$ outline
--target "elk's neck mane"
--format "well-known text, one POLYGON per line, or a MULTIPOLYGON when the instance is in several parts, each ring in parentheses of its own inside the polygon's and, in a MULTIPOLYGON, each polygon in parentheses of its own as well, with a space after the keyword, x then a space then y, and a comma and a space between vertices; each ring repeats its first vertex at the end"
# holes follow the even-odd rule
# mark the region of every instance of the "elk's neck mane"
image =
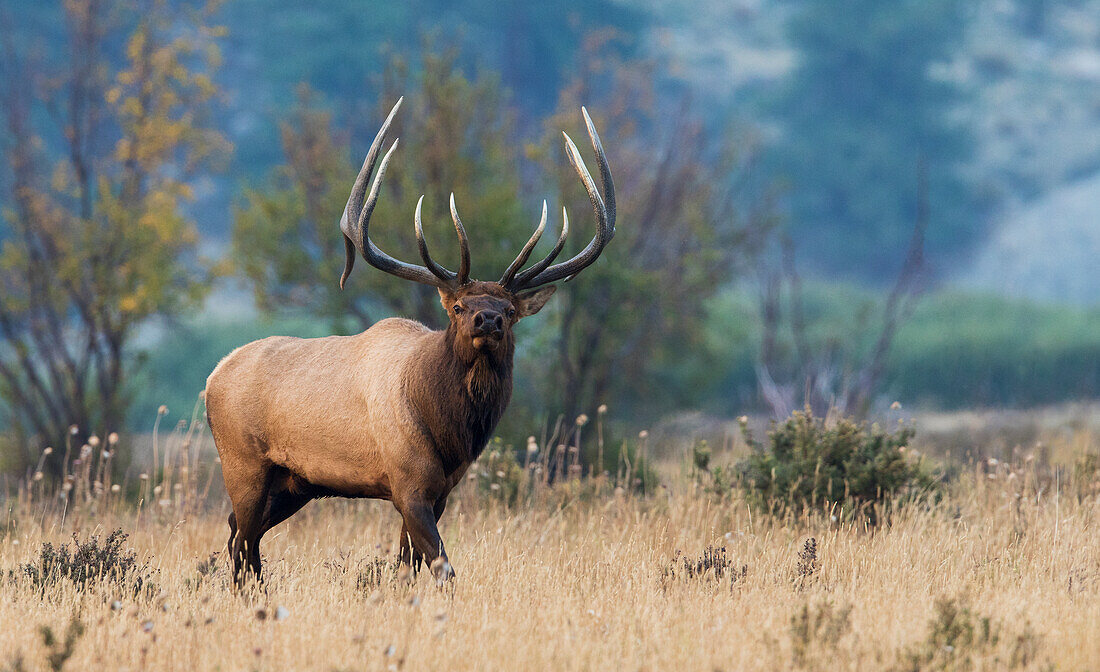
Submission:
POLYGON ((407 391, 425 431, 430 434, 448 471, 475 460, 486 445, 510 400, 512 385, 514 343, 510 332, 500 347, 490 352, 464 347, 451 328, 430 334, 422 356, 410 369, 407 391))

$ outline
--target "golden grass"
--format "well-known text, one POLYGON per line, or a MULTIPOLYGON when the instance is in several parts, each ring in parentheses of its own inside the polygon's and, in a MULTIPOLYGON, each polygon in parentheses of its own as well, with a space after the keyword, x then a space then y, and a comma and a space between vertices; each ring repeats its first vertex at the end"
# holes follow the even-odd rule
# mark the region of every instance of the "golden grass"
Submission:
POLYGON ((388 578, 376 589, 358 579, 378 556, 389 557, 400 524, 388 503, 332 501, 314 503, 263 540, 267 587, 238 595, 230 591, 224 553, 204 580, 197 565, 225 546, 227 507, 216 500, 201 513, 183 516, 172 505, 104 513, 36 514, 36 504, 12 498, 8 533, 0 543, 0 567, 5 572, 31 560, 43 541, 63 542, 75 531, 83 538, 121 526, 152 575, 154 594, 135 598, 119 585, 105 584, 81 591, 64 581, 39 595, 26 579, 6 580, 0 599, 0 670, 22 653, 26 669, 48 669, 38 627, 49 624, 59 635, 75 614, 88 628, 65 669, 155 670, 591 670, 968 669, 1097 669, 1100 665, 1100 546, 1095 531, 1100 499, 1032 493, 1017 500, 1012 482, 989 479, 961 485, 933 510, 908 509, 874 531, 813 516, 783 519, 750 513, 743 503, 674 487, 648 499, 609 495, 552 507, 547 501, 510 510, 480 498, 466 483, 442 520, 442 532, 459 575, 452 589, 439 590, 424 572, 410 585, 388 578), (975 629, 985 617, 996 641, 948 644, 929 639, 941 597, 970 610, 975 629), (677 556, 699 557, 707 546, 723 547, 734 566, 748 566, 745 576, 687 577, 677 556), (810 536, 817 538, 817 571, 799 576, 799 553, 810 536))

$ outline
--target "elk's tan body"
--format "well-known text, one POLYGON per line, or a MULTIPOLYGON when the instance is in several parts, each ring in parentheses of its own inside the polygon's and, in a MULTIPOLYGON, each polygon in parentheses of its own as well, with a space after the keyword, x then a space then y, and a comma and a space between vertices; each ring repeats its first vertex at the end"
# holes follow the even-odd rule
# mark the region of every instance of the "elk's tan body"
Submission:
POLYGON ((421 440, 418 420, 406 399, 402 379, 419 377, 417 355, 425 344, 440 340, 427 327, 409 320, 394 318, 381 321, 361 334, 308 339, 273 337, 251 343, 234 351, 219 364, 207 381, 207 408, 218 445, 237 445, 233 453, 246 463, 249 452, 257 459, 282 467, 313 485, 346 496, 391 499, 391 470, 402 467, 415 468, 419 458, 408 449, 421 440))
POLYGON ((244 582, 247 569, 260 576, 259 542, 265 532, 295 513, 313 498, 328 496, 366 497, 390 500, 402 517, 399 560, 417 567, 426 558, 439 581, 455 576, 436 525, 445 508, 448 495, 489 440, 511 397, 514 349, 513 326, 520 319, 539 311, 556 289, 554 282, 570 278, 595 261, 614 234, 615 207, 613 182, 598 137, 586 110, 583 115, 597 156, 606 197, 604 201, 571 140, 566 136, 567 154, 590 195, 597 221, 597 234, 584 249, 569 261, 551 265, 565 243, 569 220, 563 211, 562 233, 549 255, 521 271, 546 226, 546 204, 537 230, 498 282, 471 281, 468 241, 452 197, 450 205, 462 256, 457 274, 433 261, 424 242, 419 203, 413 217, 423 266, 409 264, 387 256, 370 241, 368 228, 385 170, 397 141, 382 159, 368 195, 367 189, 387 130, 400 104, 399 100, 378 133, 356 180, 341 222, 347 256, 341 287, 352 269, 356 250, 373 266, 396 276, 437 287, 450 324, 439 332, 411 320, 395 318, 380 321, 361 334, 310 339, 273 337, 247 344, 225 357, 208 378, 205 395, 208 421, 221 459, 224 480, 231 502, 229 549, 238 583, 244 582))

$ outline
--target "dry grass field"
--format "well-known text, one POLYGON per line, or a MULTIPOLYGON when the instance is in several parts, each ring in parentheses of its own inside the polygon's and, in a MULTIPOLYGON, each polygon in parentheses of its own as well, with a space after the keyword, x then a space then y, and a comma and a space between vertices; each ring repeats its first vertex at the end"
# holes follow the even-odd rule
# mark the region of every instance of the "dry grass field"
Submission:
POLYGON ((662 488, 643 498, 591 480, 560 484, 507 506, 474 481, 461 485, 440 526, 459 577, 450 587, 437 588, 425 572, 408 582, 389 563, 400 524, 389 504, 330 500, 313 503, 264 539, 266 584, 234 594, 224 552, 227 510, 216 475, 209 493, 202 465, 214 461, 209 445, 204 452, 165 454, 162 489, 149 507, 124 500, 105 483, 102 491, 72 489, 68 508, 30 488, 9 494, 0 544, 0 670, 489 670, 912 670, 1100 670, 1100 501, 1093 483, 1071 483, 1071 471, 1037 467, 1035 459, 964 467, 937 505, 901 507, 877 526, 820 513, 773 515, 750 508, 738 494, 716 495, 695 484, 685 470, 666 465, 662 488), (137 557, 125 580, 34 581, 22 567, 37 562, 43 543, 98 537, 99 546, 116 527, 130 535, 121 545, 137 557), (83 628, 66 652, 65 631, 75 618, 83 628), (48 647, 42 626, 55 636, 48 647))

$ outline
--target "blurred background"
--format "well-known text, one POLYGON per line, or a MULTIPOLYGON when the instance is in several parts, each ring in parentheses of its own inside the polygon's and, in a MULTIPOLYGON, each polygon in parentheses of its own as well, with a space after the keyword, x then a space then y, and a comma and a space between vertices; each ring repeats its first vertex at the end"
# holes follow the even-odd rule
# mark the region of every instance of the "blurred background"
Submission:
POLYGON ((385 114, 401 94, 407 100, 395 125, 401 140, 371 227, 376 241, 393 256, 416 260, 411 214, 422 193, 433 254, 447 266, 458 259, 446 207, 453 190, 472 239, 474 277, 496 279, 533 230, 545 198, 554 233, 569 206, 574 252, 592 236, 592 210, 566 160, 560 130, 568 131, 588 158, 579 106, 586 105, 602 134, 619 195, 618 235, 599 262, 520 328, 515 397, 498 433, 510 445, 607 406, 615 433, 662 427, 694 433, 728 426, 736 416, 781 417, 804 406, 866 418, 1064 405, 1100 396, 1100 114, 1100 0, 643 0, 396 2, 233 0, 216 4, 178 0, 0 0, 0 143, 0 453, 4 469, 18 473, 48 445, 149 432, 159 417, 192 418, 209 371, 233 348, 265 335, 355 333, 384 317, 401 314, 439 327, 445 318, 433 291, 360 266, 342 293, 337 286, 344 256, 337 224, 359 164, 385 114))

